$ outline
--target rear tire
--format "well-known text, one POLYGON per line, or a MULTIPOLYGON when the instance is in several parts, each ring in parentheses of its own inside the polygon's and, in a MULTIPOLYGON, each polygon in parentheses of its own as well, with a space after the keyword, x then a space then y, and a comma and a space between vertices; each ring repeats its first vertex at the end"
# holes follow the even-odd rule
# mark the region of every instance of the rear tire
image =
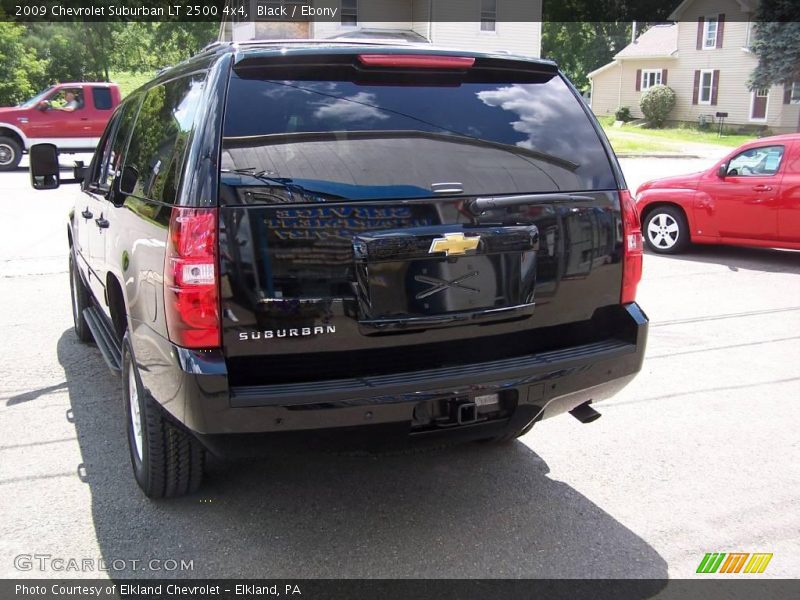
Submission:
POLYGON ((71 250, 69 260, 70 287, 74 328, 77 336, 81 342, 88 343, 93 342, 93 337, 88 325, 83 317, 83 311, 90 306, 90 298, 89 293, 85 285, 75 264, 74 255, 71 250))
POLYGON ((20 163, 22 156, 22 149, 17 141, 10 137, 1 136, 0 139, 0 171, 6 171, 15 169, 20 163))
POLYGON ((205 457, 205 452, 201 445, 189 434, 172 421, 158 403, 149 396, 142 384, 131 349, 127 332, 123 341, 123 396, 127 421, 127 434, 132 465, 136 481, 149 498, 169 498, 181 496, 195 492, 202 482, 205 457))
POLYGON ((688 223, 682 210, 673 206, 660 206, 653 209, 646 214, 643 225, 643 235, 648 248, 653 251, 662 254, 676 254, 685 250, 689 244, 690 238, 688 223))

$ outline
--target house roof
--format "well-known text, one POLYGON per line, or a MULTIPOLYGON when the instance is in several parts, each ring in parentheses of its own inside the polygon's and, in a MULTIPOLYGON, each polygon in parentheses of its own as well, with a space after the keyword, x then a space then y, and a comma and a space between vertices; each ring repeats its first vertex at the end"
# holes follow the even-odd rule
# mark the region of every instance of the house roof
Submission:
MULTIPOLYGON (((692 4, 695 0, 683 0, 673 12, 669 15, 668 19, 674 21, 678 21, 688 6, 692 4)), ((758 4, 758 0, 736 0, 743 12, 748 13, 754 13, 758 4)))
POLYGON ((625 59, 663 57, 673 57, 677 52, 677 38, 678 26, 674 23, 656 25, 647 30, 632 43, 627 46, 613 57, 618 60, 625 59))

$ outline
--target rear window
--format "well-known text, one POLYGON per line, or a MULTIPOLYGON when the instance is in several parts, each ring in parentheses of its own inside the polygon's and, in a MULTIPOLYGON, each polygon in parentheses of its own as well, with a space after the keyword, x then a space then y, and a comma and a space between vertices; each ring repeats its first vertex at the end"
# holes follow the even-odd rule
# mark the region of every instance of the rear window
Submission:
POLYGON ((608 156, 587 114, 562 77, 551 73, 507 73, 476 69, 463 79, 439 82, 407 76, 374 81, 344 77, 313 77, 325 71, 243 68, 232 74, 225 116, 222 163, 223 203, 307 201, 317 199, 364 200, 429 197, 435 195, 482 195, 614 189, 616 185, 608 156))
POLYGON ((92 90, 94 105, 97 110, 110 110, 113 104, 111 90, 108 88, 102 88, 94 87, 92 90))

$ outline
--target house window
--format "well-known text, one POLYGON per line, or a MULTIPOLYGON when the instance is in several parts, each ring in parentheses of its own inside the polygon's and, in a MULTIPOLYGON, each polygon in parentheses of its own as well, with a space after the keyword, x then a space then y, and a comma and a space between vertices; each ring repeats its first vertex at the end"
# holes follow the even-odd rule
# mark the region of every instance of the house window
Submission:
POLYGON ((341 5, 341 25, 347 27, 356 27, 358 22, 357 15, 357 0, 342 0, 341 5))
POLYGON ((800 104, 800 82, 793 82, 791 89, 790 104, 800 104))
POLYGON ((497 8, 497 0, 481 0, 481 31, 492 32, 496 32, 497 8))
POLYGON ((698 99, 700 104, 711 104, 712 99, 713 77, 713 70, 702 70, 701 73, 699 85, 699 94, 698 99))
POLYGON ((662 72, 661 68, 656 70, 642 70, 641 90, 645 90, 651 87, 656 85, 660 85, 662 80, 662 72))
POLYGON ((706 49, 716 48, 717 43, 718 25, 718 17, 706 17, 704 22, 703 37, 703 48, 706 49))

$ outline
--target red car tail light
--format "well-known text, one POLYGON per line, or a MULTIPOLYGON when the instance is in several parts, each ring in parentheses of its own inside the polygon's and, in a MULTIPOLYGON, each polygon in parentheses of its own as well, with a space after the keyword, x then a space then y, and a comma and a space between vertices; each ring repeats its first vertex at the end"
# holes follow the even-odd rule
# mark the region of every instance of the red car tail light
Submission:
POLYGON ((623 238, 623 272, 621 298, 621 304, 635 302, 637 288, 642 276, 643 250, 643 239, 638 212, 634 201, 628 190, 623 190, 619 192, 622 216, 623 238))
POLYGON ((382 54, 362 54, 357 57, 363 65, 373 67, 440 69, 466 69, 471 68, 475 62, 475 57, 448 56, 432 55, 404 55, 382 54))
POLYGON ((206 348, 219 347, 221 330, 218 287, 217 246, 217 208, 190 208, 174 207, 171 214, 165 262, 164 290, 166 323, 170 340, 177 345, 189 348, 206 348))

